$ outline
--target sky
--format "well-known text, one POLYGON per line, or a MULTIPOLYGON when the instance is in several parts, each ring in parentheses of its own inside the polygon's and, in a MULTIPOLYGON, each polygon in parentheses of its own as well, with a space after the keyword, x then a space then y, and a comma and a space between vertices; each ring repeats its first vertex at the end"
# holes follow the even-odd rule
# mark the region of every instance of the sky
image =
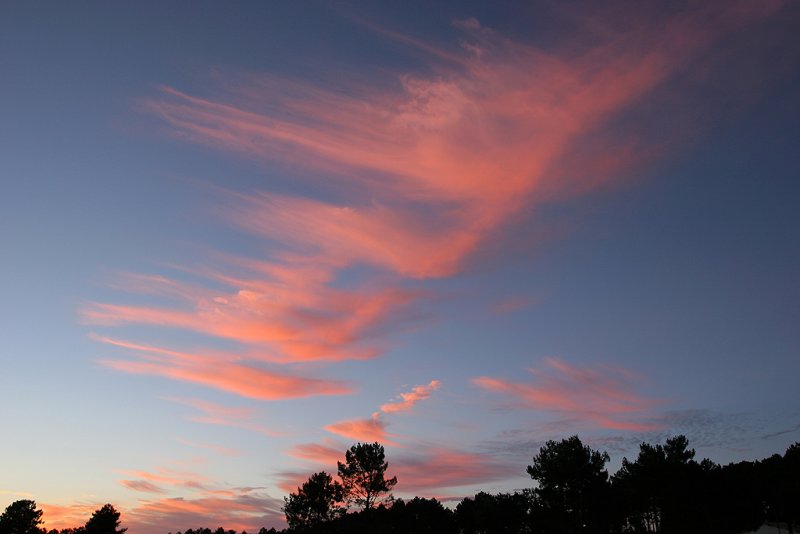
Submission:
POLYGON ((0 6, 0 290, 5 303, 0 310, 0 505, 35 498, 50 529, 81 525, 102 503, 113 502, 132 533, 159 534, 200 526, 248 529, 283 525, 282 499, 317 470, 332 473, 352 443, 380 441, 385 447, 397 497, 435 497, 451 504, 478 491, 513 491, 534 485, 524 470, 543 443, 577 434, 588 445, 610 453, 612 472, 644 442, 656 443, 683 433, 699 455, 723 463, 764 458, 800 440, 797 378, 800 374, 800 135, 799 4, 793 1, 733 2, 135 2, 3 2, 0 6))

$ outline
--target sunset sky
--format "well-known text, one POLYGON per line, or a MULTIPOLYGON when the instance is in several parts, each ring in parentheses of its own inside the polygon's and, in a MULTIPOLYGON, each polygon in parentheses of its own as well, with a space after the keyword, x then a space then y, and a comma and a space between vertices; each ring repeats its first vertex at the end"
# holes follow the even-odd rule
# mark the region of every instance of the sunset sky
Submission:
POLYGON ((800 440, 800 53, 798 1, 718 2, 3 2, 0 8, 0 292, 5 302, 0 311, 0 510, 17 499, 35 498, 50 529, 80 525, 105 502, 114 503, 132 534, 159 534, 200 526, 254 530, 283 525, 282 498, 317 470, 333 472, 349 446, 360 440, 385 444, 397 497, 424 496, 455 502, 480 490, 499 493, 533 486, 524 469, 543 442, 576 434, 592 447, 610 452, 612 472, 644 442, 684 433, 699 455, 721 463, 769 456, 800 440))

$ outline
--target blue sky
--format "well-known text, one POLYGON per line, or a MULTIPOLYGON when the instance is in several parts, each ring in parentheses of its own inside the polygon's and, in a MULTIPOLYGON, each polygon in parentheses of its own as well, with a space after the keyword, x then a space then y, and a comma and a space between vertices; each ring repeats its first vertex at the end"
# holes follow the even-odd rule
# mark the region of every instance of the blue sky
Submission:
POLYGON ((3 193, 0 197, 0 288, 6 301, 0 316, 2 455, 0 493, 8 502, 32 495, 44 508, 48 527, 77 525, 107 500, 122 509, 124 523, 146 534, 205 524, 239 529, 282 524, 281 497, 316 470, 335 471, 335 461, 354 441, 382 441, 399 480, 395 493, 457 499, 474 492, 526 488, 525 467, 543 441, 575 434, 612 455, 612 469, 644 441, 684 432, 700 455, 724 462, 768 456, 800 439, 795 378, 800 372, 798 321, 800 126, 795 3, 678 5, 516 3, 280 4, 9 4, 0 7, 0 150, 3 193))

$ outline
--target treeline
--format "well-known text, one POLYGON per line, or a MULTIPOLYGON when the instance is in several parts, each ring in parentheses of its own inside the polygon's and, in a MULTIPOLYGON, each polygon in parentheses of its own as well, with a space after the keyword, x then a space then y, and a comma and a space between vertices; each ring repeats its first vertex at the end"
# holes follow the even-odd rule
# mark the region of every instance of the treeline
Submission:
MULTIPOLYGON (((756 530, 766 522, 782 524, 788 532, 795 533, 800 516, 800 442, 793 445, 782 455, 777 454, 759 461, 745 461, 721 466, 707 459, 698 462, 685 436, 676 436, 656 445, 641 443, 637 459, 623 459, 621 468, 611 476, 606 469, 609 454, 591 449, 576 436, 559 441, 547 441, 526 469, 536 487, 513 493, 490 494, 483 492, 463 499, 451 510, 433 498, 394 499, 391 494, 397 478, 385 478, 388 467, 383 447, 377 443, 356 443, 345 454, 345 462, 337 462, 337 480, 325 471, 314 474, 283 501, 288 528, 280 531, 263 528, 256 534, 372 534, 378 532, 392 534, 692 534, 696 533, 737 534, 756 530)), ((119 514, 110 504, 103 507, 82 527, 48 532, 40 527, 42 514, 33 501, 16 501, 0 517, 0 534, 120 534, 119 514)), ((222 527, 191 529, 175 534, 237 534, 222 527)))
POLYGON ((94 512, 84 525, 73 528, 67 528, 60 531, 55 529, 47 530, 41 526, 43 522, 43 511, 39 509, 34 500, 19 500, 8 506, 0 517, 0 534, 124 534, 128 528, 120 528, 120 513, 110 504, 106 504, 94 512))
POLYGON ((756 530, 766 522, 783 523, 791 533, 800 519, 800 443, 791 446, 783 456, 776 454, 760 461, 747 461, 721 466, 707 459, 697 462, 685 436, 670 437, 664 444, 641 443, 637 459, 623 459, 621 468, 612 476, 607 472, 608 453, 593 450, 574 436, 560 441, 548 441, 533 458, 526 471, 536 483, 534 488, 512 493, 491 494, 482 492, 464 499, 452 510, 433 499, 392 500, 388 492, 397 480, 385 481, 384 474, 388 465, 383 461, 383 448, 378 444, 356 444, 347 452, 345 463, 338 463, 339 484, 324 472, 315 474, 286 499, 287 533, 299 533, 496 534, 616 534, 629 533, 692 534, 696 533, 737 534, 756 530), (356 452, 377 457, 368 464, 356 463, 354 479, 351 459, 356 452), (373 494, 371 505, 363 499, 366 494, 373 494), (347 513, 354 505, 358 511, 347 513))

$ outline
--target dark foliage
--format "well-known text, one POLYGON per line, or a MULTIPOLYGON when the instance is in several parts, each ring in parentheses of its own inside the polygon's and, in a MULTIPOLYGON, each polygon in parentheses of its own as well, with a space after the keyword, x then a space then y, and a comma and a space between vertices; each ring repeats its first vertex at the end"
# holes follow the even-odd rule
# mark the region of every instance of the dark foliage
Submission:
POLYGON ((338 462, 338 475, 342 481, 347 501, 368 510, 378 504, 391 502, 392 498, 390 492, 397 482, 396 476, 386 480, 385 474, 388 467, 383 446, 376 442, 371 444, 367 443, 358 443, 352 446, 345 454, 345 463, 338 462))
POLYGON ((127 528, 119 528, 120 524, 120 513, 110 504, 106 504, 93 513, 92 517, 88 520, 84 528, 86 534, 122 534, 127 531, 127 528))
MULTIPOLYGON (((378 444, 355 444, 346 454, 346 463, 338 463, 341 485, 325 472, 317 473, 286 499, 287 530, 261 528, 257 534, 302 533, 325 534, 544 534, 559 533, 658 534, 693 533, 737 534, 755 530, 766 521, 780 523, 790 533, 796 532, 800 514, 800 442, 791 446, 783 456, 776 454, 760 461, 742 462, 721 466, 709 460, 695 461, 695 453, 684 436, 669 438, 663 445, 642 443, 636 460, 624 459, 618 472, 610 478, 605 468, 609 455, 584 445, 576 435, 561 441, 549 441, 539 451, 526 471, 537 483, 535 488, 515 493, 490 494, 483 492, 463 499, 452 511, 434 499, 391 500, 390 492, 397 478, 385 479, 387 464, 383 447, 378 444), (343 504, 350 487, 350 500, 363 509, 346 514, 343 504)), ((41 511, 33 500, 20 500, 9 505, 0 517, 0 534, 122 534, 119 512, 109 503, 96 511, 83 527, 44 531, 41 511)), ((238 534, 220 527, 191 529, 175 534, 238 534)))
POLYGON ((503 493, 495 495, 481 492, 472 497, 463 499, 454 510, 459 533, 468 534, 513 534, 530 532, 530 515, 533 504, 531 493, 503 493))
POLYGON ((297 531, 309 530, 323 523, 331 521, 339 517, 344 513, 345 509, 337 503, 342 503, 344 496, 344 490, 341 484, 332 480, 331 476, 323 471, 313 475, 294 493, 285 498, 285 503, 283 507, 289 529, 297 531))
POLYGON ((538 519, 543 533, 600 533, 607 532, 609 528, 610 490, 609 477, 604 465, 609 461, 608 453, 595 451, 584 445, 576 435, 559 442, 548 441, 527 469, 528 474, 538 482, 538 487, 534 490, 537 506, 538 519))
POLYGON ((0 534, 38 534, 46 532, 40 526, 43 522, 42 518, 43 512, 38 508, 34 500, 19 500, 9 505, 0 517, 0 534))

